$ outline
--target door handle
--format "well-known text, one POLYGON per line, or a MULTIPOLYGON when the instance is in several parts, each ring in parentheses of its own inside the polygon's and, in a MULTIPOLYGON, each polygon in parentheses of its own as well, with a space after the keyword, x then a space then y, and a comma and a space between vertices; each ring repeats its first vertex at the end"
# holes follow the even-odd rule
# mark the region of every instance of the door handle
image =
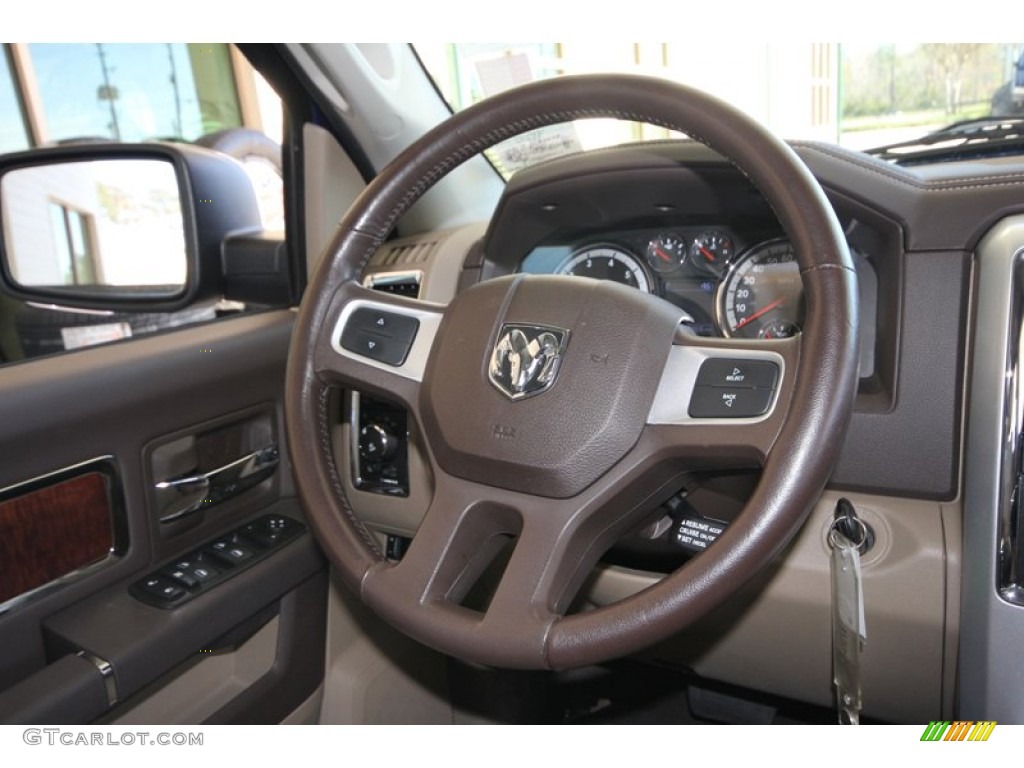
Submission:
POLYGON ((202 508, 238 494, 256 485, 272 475, 279 463, 279 452, 276 442, 264 447, 208 472, 183 476, 157 482, 155 486, 160 523, 169 523, 196 512, 202 508))

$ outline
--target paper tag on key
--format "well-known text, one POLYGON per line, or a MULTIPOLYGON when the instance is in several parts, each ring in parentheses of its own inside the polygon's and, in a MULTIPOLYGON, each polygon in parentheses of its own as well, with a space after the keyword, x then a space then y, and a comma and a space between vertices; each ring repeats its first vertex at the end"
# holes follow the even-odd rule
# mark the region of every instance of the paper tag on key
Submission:
POLYGON ((860 657, 866 638, 860 557, 857 547, 839 530, 838 526, 833 526, 828 539, 832 547, 831 565, 832 587, 832 630, 834 677, 840 723, 858 724, 861 706, 860 657))

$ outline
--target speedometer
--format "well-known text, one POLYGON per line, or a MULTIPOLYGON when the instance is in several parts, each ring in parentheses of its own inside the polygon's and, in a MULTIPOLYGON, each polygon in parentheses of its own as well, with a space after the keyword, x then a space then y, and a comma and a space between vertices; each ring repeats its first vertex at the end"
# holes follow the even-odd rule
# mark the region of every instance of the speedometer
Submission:
POLYGON ((757 245, 736 261, 718 290, 717 313, 720 328, 726 336, 748 338, 781 338, 794 335, 800 331, 804 316, 804 309, 801 277, 792 245, 787 240, 774 240, 757 245))
POLYGON ((563 274, 615 281, 648 292, 652 292, 652 284, 639 259, 627 251, 617 246, 606 244, 600 244, 586 247, 574 253, 555 270, 556 274, 563 274))

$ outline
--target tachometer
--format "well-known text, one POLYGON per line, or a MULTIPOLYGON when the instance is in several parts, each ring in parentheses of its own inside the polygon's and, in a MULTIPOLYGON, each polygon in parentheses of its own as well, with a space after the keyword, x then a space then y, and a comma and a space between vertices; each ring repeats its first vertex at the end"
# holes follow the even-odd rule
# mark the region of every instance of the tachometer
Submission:
POLYGON ((620 247, 607 244, 601 244, 587 247, 574 253, 555 270, 556 274, 563 274, 615 281, 648 292, 652 292, 651 281, 638 258, 620 247))
POLYGON ((717 301, 717 312, 720 329, 726 336, 748 338, 780 338, 794 335, 800 331, 804 316, 802 284, 792 245, 786 240, 774 240, 757 245, 736 261, 719 287, 717 301))

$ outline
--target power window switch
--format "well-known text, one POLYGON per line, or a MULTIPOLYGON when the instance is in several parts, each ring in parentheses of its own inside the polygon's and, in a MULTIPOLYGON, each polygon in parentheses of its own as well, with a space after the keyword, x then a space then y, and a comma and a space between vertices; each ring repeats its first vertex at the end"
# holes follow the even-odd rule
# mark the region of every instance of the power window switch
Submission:
POLYGON ((195 565, 191 570, 190 574, 200 585, 209 581, 219 574, 219 571, 206 564, 195 565))
POLYGON ((162 602, 170 603, 182 597, 186 594, 186 589, 173 581, 163 576, 156 575, 149 577, 138 583, 142 591, 162 602))
POLYGON ((207 551, 211 553, 216 557, 231 565, 237 565, 245 562, 255 557, 255 554, 249 546, 230 539, 222 539, 214 542, 210 545, 207 551))
POLYGON ((199 588, 217 575, 220 572, 206 563, 189 563, 187 567, 183 569, 172 566, 162 570, 161 575, 180 583, 194 590, 199 588))
POLYGON ((181 584, 190 589, 197 587, 199 582, 190 574, 190 570, 184 569, 179 569, 172 566, 161 571, 161 575, 165 577, 181 584))

